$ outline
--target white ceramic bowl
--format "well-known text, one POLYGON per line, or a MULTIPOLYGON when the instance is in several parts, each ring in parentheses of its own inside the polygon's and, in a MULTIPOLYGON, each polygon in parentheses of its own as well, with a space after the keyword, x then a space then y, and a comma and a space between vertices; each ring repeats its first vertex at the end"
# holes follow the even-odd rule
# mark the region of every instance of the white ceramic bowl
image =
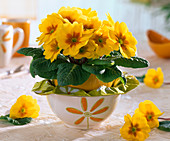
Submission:
POLYGON ((84 129, 90 129, 99 126, 101 122, 102 122, 108 118, 112 113, 116 106, 119 100, 121 95, 98 96, 94 97, 85 97, 75 96, 59 95, 55 94, 51 94, 47 96, 47 97, 49 104, 52 110, 66 125, 67 126, 75 128, 84 129))

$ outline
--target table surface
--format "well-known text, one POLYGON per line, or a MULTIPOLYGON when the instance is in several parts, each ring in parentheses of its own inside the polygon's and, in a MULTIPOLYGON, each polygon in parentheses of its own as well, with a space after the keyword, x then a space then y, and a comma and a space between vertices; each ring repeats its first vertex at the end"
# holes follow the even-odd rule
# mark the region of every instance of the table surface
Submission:
MULTIPOLYGON (((23 126, 14 126, 10 124, 0 120, 0 141, 51 141, 55 140, 60 141, 75 140, 73 141, 86 140, 100 141, 104 140, 107 141, 111 140, 113 141, 124 140, 120 135, 120 129, 124 123, 124 115, 129 114, 133 115, 134 110, 138 107, 139 103, 147 99, 152 101, 159 107, 162 112, 165 112, 162 117, 170 117, 170 86, 163 86, 158 89, 153 89, 146 86, 144 84, 140 84, 140 86, 127 94, 122 96, 115 110, 112 114, 107 120, 103 122, 99 128, 91 130, 82 130, 67 128, 62 121, 53 114, 47 102, 46 96, 35 95, 31 90, 35 82, 42 79, 38 77, 32 78, 30 74, 23 74, 25 75, 18 76, 8 79, 0 79, 0 115, 4 115, 10 108, 15 102, 17 98, 21 95, 31 95, 36 98, 40 107, 40 116, 32 121, 31 123, 23 126)), ((162 59, 156 56, 150 49, 146 41, 141 41, 138 45, 138 55, 145 58, 149 60, 150 64, 150 68, 154 68, 161 67, 164 73, 165 81, 170 81, 170 59, 162 59)), ((155 128, 150 132, 150 136, 147 140, 161 141, 166 141, 170 140, 170 136, 168 132, 161 131, 155 128)), ((0 68, 0 73, 12 68, 15 68, 20 65, 24 63, 28 67, 31 60, 31 57, 21 57, 19 58, 13 58, 9 66, 4 68, 0 68)), ((127 71, 131 74, 136 75, 140 75, 145 74, 148 68, 140 69, 127 69, 121 68, 125 71, 127 71)))

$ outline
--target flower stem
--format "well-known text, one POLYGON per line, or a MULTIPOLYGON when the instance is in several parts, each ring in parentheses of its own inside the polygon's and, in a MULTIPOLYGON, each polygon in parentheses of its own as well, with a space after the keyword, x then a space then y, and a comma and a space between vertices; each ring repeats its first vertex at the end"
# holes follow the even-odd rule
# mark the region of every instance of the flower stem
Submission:
POLYGON ((170 120, 170 118, 163 118, 159 117, 158 119, 166 120, 170 120))
POLYGON ((164 82, 164 85, 170 85, 170 82, 164 82))
POLYGON ((89 129, 89 117, 87 117, 87 129, 89 129))

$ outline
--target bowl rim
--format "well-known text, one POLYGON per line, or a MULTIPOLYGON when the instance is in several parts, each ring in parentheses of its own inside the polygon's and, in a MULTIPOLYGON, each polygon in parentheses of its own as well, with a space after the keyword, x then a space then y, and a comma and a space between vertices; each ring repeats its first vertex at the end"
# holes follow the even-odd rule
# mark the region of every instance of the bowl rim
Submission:
POLYGON ((115 96, 121 96, 123 94, 119 94, 107 95, 93 96, 78 96, 68 95, 62 94, 64 95, 60 94, 49 94, 45 96, 53 95, 62 96, 69 97, 67 96, 72 97, 79 97, 77 98, 86 97, 92 97, 90 98, 102 97, 115 96))

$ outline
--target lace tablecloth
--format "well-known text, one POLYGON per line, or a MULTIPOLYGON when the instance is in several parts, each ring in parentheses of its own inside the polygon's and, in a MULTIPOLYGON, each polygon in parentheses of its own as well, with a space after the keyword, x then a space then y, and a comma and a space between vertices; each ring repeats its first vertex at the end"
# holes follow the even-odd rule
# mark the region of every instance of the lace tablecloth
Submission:
MULTIPOLYGON (((53 114, 48 104, 45 96, 39 96, 34 94, 31 90, 35 82, 42 79, 38 77, 32 78, 30 74, 24 74, 26 75, 18 76, 13 78, 0 80, 0 115, 4 115, 10 108, 15 102, 17 98, 21 95, 31 95, 36 98, 41 109, 40 112, 40 116, 32 121, 31 123, 23 126, 14 126, 10 124, 0 120, 0 141, 55 141, 66 141, 72 140, 77 141, 81 140, 106 141, 112 141, 125 140, 120 137, 120 129, 124 122, 124 115, 128 114, 132 115, 134 111, 138 106, 139 103, 143 101, 148 99, 152 101, 159 107, 162 112, 165 112, 162 117, 170 117, 170 86, 164 86, 159 89, 153 89, 148 87, 141 83, 140 86, 127 94, 122 96, 121 99, 112 115, 105 121, 101 124, 100 128, 95 129, 91 130, 79 130, 65 127, 62 121, 53 114)), ((161 67, 164 73, 165 77, 165 81, 170 81, 170 59, 162 59, 157 57, 149 48, 146 42, 143 42, 138 45, 138 55, 145 58, 149 60, 150 64, 150 67, 154 68, 161 67)), ((150 133, 150 137, 146 140, 163 141, 170 141, 170 136, 168 132, 161 131, 155 128, 150 133)), ((21 58, 16 58, 12 59, 11 64, 7 67, 0 70, 2 72, 11 68, 14 68, 22 64, 28 65, 32 59, 28 57, 23 57, 21 58)), ((123 69, 134 75, 141 75, 146 72, 147 68, 138 70, 123 69)))

